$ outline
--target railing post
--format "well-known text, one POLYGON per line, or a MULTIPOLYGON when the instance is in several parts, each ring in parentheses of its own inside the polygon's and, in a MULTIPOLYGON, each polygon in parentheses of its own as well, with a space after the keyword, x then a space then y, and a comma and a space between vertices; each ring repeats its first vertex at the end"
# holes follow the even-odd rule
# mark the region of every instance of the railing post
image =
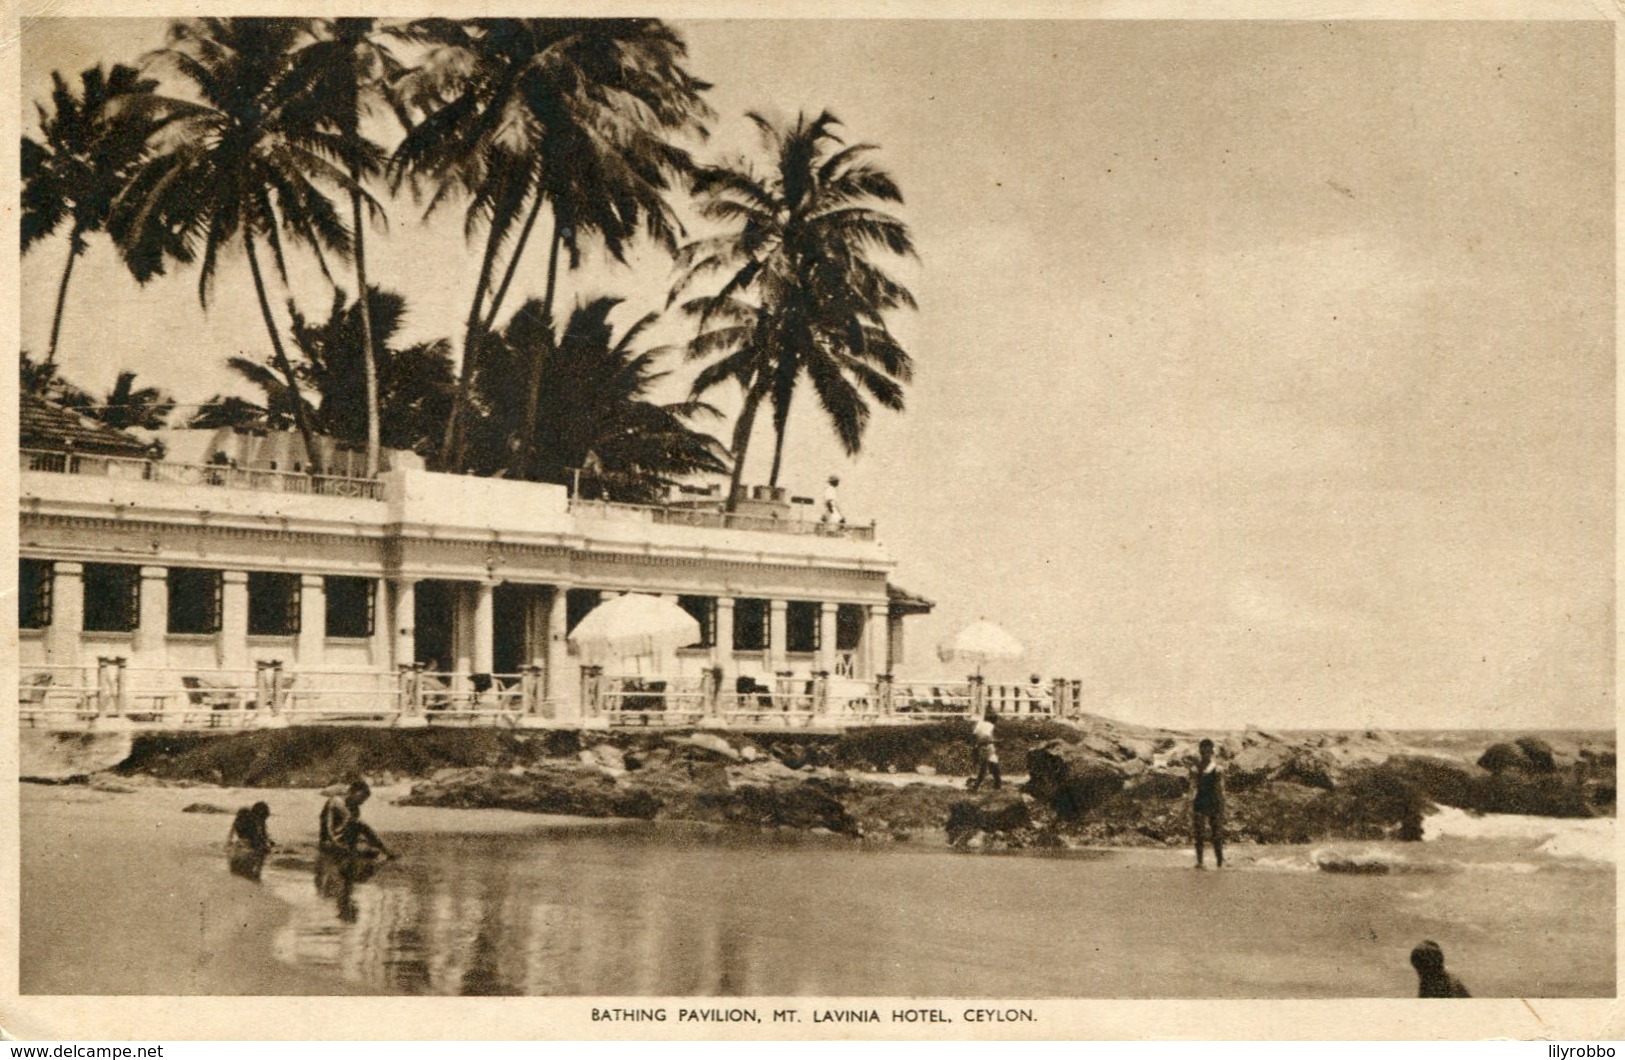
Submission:
POLYGON ((1068 691, 1068 681, 1064 678, 1054 678, 1052 682, 1051 695, 1051 705, 1052 715, 1056 718, 1069 717, 1071 712, 1067 709, 1068 691))
POLYGON ((982 675, 976 674, 969 677, 970 693, 970 714, 974 717, 980 717, 986 713, 987 707, 986 687, 982 675))
POLYGON ((794 675, 792 671, 776 671, 774 683, 775 687, 774 698, 774 704, 779 710, 787 712, 793 710, 794 704, 793 679, 794 675))
POLYGON ((875 678, 876 690, 877 708, 881 714, 889 716, 894 712, 894 693, 893 676, 889 673, 882 673, 875 678))
POLYGON ((526 716, 541 716, 544 712, 544 703, 542 693, 542 668, 534 664, 527 664, 522 667, 520 685, 522 705, 522 713, 526 716))
POLYGON ((719 666, 710 666, 703 671, 703 683, 704 699, 702 705, 703 713, 712 718, 718 718, 721 714, 721 697, 723 677, 723 669, 719 666))
POLYGON ((395 726, 405 728, 425 727, 428 723, 424 708, 424 662, 397 664, 398 679, 395 726))
POLYGON ((582 709, 585 717, 601 717, 603 713, 601 700, 603 684, 603 667, 595 665, 581 666, 582 692, 582 709))
POLYGON ((820 715, 827 713, 829 708, 828 698, 829 684, 829 673, 825 670, 817 670, 812 673, 812 683, 813 687, 811 708, 813 713, 820 715))
POLYGON ((126 711, 125 668, 127 661, 124 657, 98 657, 98 670, 96 715, 103 718, 123 715, 126 711))
POLYGON ((1070 714, 1074 719, 1081 717, 1082 712, 1082 681, 1074 678, 1070 683, 1070 696, 1068 705, 1070 714))
POLYGON ((255 664, 255 704, 269 711, 276 711, 275 692, 276 686, 275 673, 276 661, 257 660, 255 664))

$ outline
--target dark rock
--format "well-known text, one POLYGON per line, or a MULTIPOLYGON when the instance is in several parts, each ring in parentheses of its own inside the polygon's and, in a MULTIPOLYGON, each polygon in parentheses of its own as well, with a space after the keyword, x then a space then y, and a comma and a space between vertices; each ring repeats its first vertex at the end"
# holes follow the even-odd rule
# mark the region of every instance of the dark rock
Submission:
POLYGON ((1190 792, 1190 779, 1185 771, 1164 768, 1150 771, 1132 781, 1126 789, 1130 796, 1137 799, 1168 799, 1185 797, 1190 792))
POLYGON ((221 815, 234 813, 230 809, 214 804, 200 802, 189 804, 180 811, 184 813, 209 814, 217 814, 221 815))
POLYGON ((1539 737, 1525 736, 1515 741, 1515 745, 1522 753, 1527 763, 1526 767, 1530 772, 1543 773, 1555 772, 1557 768, 1553 750, 1549 744, 1539 737))
POLYGON ((1027 759, 1029 778, 1023 790, 1065 819, 1077 820, 1123 789, 1125 777, 1120 767, 1097 756, 1085 746, 1056 740, 1029 749, 1027 759))
POLYGON ((1480 767, 1494 774, 1500 774, 1510 770, 1524 768, 1528 760, 1517 746, 1507 743, 1497 743, 1486 749, 1477 762, 1480 767))

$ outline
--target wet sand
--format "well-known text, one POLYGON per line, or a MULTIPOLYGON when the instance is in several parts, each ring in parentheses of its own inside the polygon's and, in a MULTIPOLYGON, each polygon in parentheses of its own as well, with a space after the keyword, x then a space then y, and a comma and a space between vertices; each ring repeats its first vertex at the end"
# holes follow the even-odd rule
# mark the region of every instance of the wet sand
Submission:
POLYGON ((1436 842, 1231 848, 1232 869, 1194 874, 1185 850, 1120 850, 1065 858, 953 854, 931 840, 881 845, 799 834, 765 835, 692 825, 590 820, 510 812, 390 806, 385 788, 367 806, 366 817, 407 855, 356 891, 357 916, 345 923, 311 885, 320 792, 162 786, 140 781, 126 794, 81 787, 22 786, 23 993, 286 994, 518 993, 580 995, 971 995, 1118 997, 1405 997, 1415 986, 1405 958, 1418 938, 1438 937, 1478 996, 1599 996, 1614 990, 1612 822, 1440 818, 1436 842), (222 846, 230 816, 180 812, 195 801, 232 809, 262 798, 272 805, 271 833, 281 848, 258 883, 229 875, 222 846), (1325 857, 1389 860, 1395 875, 1349 876, 1318 871, 1316 861, 1325 857), (1572 840, 1559 853, 1545 836, 1572 840))
MULTIPOLYGON (((155 786, 136 781, 131 792, 21 784, 21 990, 28 994, 340 994, 360 991, 354 985, 276 961, 266 941, 288 918, 288 905, 255 882, 229 874, 223 844, 233 818, 228 814, 182 813, 184 806, 206 802, 232 811, 262 799, 272 805, 271 834, 281 850, 311 854, 316 844, 318 814, 325 797, 315 790, 269 790, 155 786)), ((486 834, 562 827, 581 822, 577 819, 495 810, 468 811, 388 805, 389 799, 403 792, 380 787, 366 806, 365 816, 385 837, 398 832, 486 834)))

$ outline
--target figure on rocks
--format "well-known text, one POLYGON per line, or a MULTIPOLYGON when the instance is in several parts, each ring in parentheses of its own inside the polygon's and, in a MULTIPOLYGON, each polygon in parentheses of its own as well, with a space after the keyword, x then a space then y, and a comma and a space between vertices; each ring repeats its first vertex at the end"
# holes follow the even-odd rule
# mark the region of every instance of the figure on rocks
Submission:
POLYGON ((351 782, 344 796, 334 796, 328 799, 321 812, 319 823, 319 847, 323 853, 356 855, 377 853, 387 857, 394 856, 372 828, 360 820, 361 807, 370 795, 370 788, 363 779, 351 782))
POLYGON ((976 722, 973 728, 972 735, 975 747, 975 757, 978 769, 976 777, 968 784, 969 790, 974 791, 978 790, 988 774, 991 773, 994 790, 1002 789, 1002 779, 998 757, 995 730, 995 713, 989 709, 981 720, 976 722))

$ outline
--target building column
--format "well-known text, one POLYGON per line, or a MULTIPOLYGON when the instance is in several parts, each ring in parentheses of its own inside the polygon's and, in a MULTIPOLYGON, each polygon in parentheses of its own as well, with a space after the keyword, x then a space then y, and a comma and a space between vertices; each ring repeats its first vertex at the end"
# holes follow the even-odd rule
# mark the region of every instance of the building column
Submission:
POLYGON ((579 675, 570 672, 567 641, 567 585, 554 585, 552 589, 547 615, 546 632, 546 660, 544 676, 544 698, 548 700, 556 718, 579 718, 578 694, 580 682, 579 675))
POLYGON ((903 616, 890 614, 888 609, 887 622, 888 644, 886 656, 887 670, 895 676, 905 661, 905 649, 903 616))
POLYGON ((891 672, 889 624, 888 619, 889 608, 887 604, 871 604, 868 608, 863 635, 867 672, 866 676, 871 679, 891 672))
POLYGON ((47 663, 53 666, 76 666, 79 662, 79 652, 83 623, 83 565, 78 562, 56 561, 52 566, 51 622, 46 633, 47 663))
POLYGON ((838 603, 830 601, 822 601, 820 605, 818 650, 815 669, 827 674, 833 673, 837 650, 837 619, 838 603))
POLYGON ((769 604, 769 621, 768 654, 771 669, 776 672, 788 668, 787 601, 783 599, 770 599, 769 604))
POLYGON ((166 644, 168 617, 168 568, 160 566, 141 566, 140 571, 139 614, 137 627, 133 637, 133 649, 137 666, 162 668, 166 663, 166 644))
POLYGON ((326 616, 325 579, 322 575, 302 574, 301 579, 300 604, 300 626, 297 640, 296 653, 297 665, 302 668, 319 669, 323 664, 325 656, 326 616))
POLYGON ((248 572, 227 570, 221 573, 222 583, 221 623, 218 642, 218 658, 222 669, 246 669, 248 664, 248 572))
POLYGON ((476 583, 473 594, 472 635, 472 672, 488 674, 493 673, 494 657, 494 618, 493 595, 496 582, 487 580, 476 583))
POLYGON ((376 669, 392 669, 392 635, 390 626, 389 597, 387 586, 384 578, 375 578, 373 582, 372 609, 372 633, 369 655, 370 665, 376 669))
MULTIPOLYGON (((723 671, 725 684, 732 677, 735 611, 735 601, 733 597, 719 596, 716 600, 714 643, 712 647, 711 662, 712 666, 723 671)), ((728 685, 723 691, 732 691, 732 686, 728 685)))
POLYGON ((393 580, 393 603, 389 623, 393 640, 393 662, 396 667, 413 665, 416 661, 415 642, 415 591, 416 579, 398 577, 393 580))

